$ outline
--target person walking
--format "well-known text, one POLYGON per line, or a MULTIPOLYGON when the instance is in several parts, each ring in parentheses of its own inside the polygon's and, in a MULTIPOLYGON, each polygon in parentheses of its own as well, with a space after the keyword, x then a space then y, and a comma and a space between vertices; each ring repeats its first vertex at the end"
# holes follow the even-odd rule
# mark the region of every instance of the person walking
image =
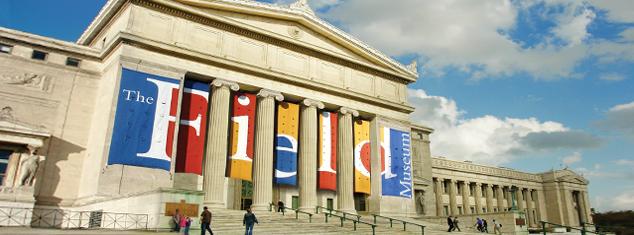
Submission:
POLYGON ((208 209, 209 208, 205 206, 203 209, 203 211, 200 216, 201 216, 201 235, 205 235, 207 230, 210 234, 213 235, 213 232, 210 227, 211 224, 212 214, 208 209))
POLYGON ((459 222, 457 217, 454 217, 453 221, 452 224, 453 222, 453 227, 452 231, 455 231, 457 229, 460 233, 461 231, 459 227, 459 222))
POLYGON ((250 207, 248 207, 243 219, 243 225, 246 226, 245 235, 252 235, 253 233, 254 222, 259 224, 259 223, 254 213, 253 214, 250 207))
POLYGON ((277 206, 278 204, 278 208, 277 212, 281 212, 284 213, 284 203, 280 200, 279 202, 278 200, 277 206))
POLYGON ((483 221, 483 228, 482 232, 488 233, 488 225, 486 220, 485 219, 481 220, 483 221))
POLYGON ((450 215, 448 218, 447 216, 447 220, 448 228, 447 232, 451 232, 452 231, 454 227, 453 226, 453 221, 450 215))
POLYGON ((477 231, 481 232, 483 231, 482 228, 482 220, 479 218, 477 218, 476 223, 474 226, 476 227, 477 231))
POLYGON ((502 234, 501 229, 502 226, 501 223, 496 222, 496 220, 494 219, 491 221, 493 222, 494 230, 494 234, 502 234))
POLYGON ((189 235, 189 232, 191 224, 192 221, 190 217, 187 217, 182 219, 183 223, 181 225, 181 230, 183 231, 183 235, 189 235))

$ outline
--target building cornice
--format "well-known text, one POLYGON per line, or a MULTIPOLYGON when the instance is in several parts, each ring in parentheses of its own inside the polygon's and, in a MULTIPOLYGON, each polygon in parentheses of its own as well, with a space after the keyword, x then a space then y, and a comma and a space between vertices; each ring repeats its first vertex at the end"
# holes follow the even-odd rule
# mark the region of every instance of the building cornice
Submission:
POLYGON ((482 165, 466 162, 451 160, 442 158, 432 157, 432 169, 443 169, 462 172, 474 174, 479 174, 498 177, 508 178, 521 180, 535 182, 544 182, 541 176, 537 174, 534 174, 496 167, 482 165))

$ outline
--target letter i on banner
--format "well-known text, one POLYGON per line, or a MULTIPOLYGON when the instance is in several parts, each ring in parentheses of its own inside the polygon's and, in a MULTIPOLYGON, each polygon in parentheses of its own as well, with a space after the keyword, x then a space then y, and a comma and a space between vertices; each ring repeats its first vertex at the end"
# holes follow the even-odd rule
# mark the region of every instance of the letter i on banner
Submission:
POLYGON ((242 93, 237 93, 233 95, 233 111, 231 119, 231 150, 228 163, 228 177, 250 181, 252 180, 252 170, 254 135, 254 124, 256 105, 256 97, 254 94, 242 93))
POLYGON ((277 130, 275 146, 275 172, 274 183, 282 185, 288 185, 295 186, 297 182, 297 165, 299 118, 299 105, 285 102, 281 102, 278 104, 277 115, 277 130))
POLYGON ((321 112, 319 116, 319 137, 320 143, 318 177, 318 188, 326 190, 336 190, 336 180, 337 136, 337 114, 330 112, 321 112))
POLYGON ((207 123, 207 117, 209 90, 209 84, 207 83, 191 80, 186 80, 184 86, 183 95, 181 105, 181 116, 178 136, 178 140, 176 164, 176 172, 183 173, 192 173, 202 175, 202 163, 204 151, 207 123))
POLYGON ((354 123, 354 183, 354 192, 361 193, 370 194, 371 185, 370 182, 370 158, 371 154, 370 135, 370 125, 369 121, 361 120, 356 120, 354 123))

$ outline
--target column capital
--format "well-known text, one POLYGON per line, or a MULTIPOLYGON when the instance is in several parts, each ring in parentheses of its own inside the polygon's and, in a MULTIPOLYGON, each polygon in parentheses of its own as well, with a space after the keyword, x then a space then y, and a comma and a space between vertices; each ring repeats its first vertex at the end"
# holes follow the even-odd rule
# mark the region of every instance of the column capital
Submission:
POLYGON ((305 99, 301 102, 302 104, 302 105, 310 107, 315 107, 319 109, 323 109, 324 108, 324 104, 321 102, 316 100, 310 99, 305 99))
POLYGON ((340 113, 344 115, 350 114, 355 117, 358 117, 359 115, 358 111, 347 107, 341 107, 339 110, 340 113))
POLYGON ((280 92, 272 90, 266 89, 260 89, 260 90, 257 94, 258 97, 267 98, 273 98, 278 101, 283 101, 284 99, 284 97, 280 92))
POLYGON ((477 182, 475 182, 476 186, 481 186, 482 184, 483 183, 477 182))
POLYGON ((221 87, 226 87, 234 91, 240 90, 239 89, 239 85, 235 82, 217 78, 212 81, 211 86, 220 88, 221 87))

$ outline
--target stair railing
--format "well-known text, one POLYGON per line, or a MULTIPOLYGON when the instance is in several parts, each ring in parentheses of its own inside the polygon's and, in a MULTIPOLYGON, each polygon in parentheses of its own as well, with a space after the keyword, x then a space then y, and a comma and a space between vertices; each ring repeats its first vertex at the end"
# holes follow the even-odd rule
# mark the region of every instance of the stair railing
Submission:
POLYGON ((356 217, 356 221, 359 222, 360 222, 360 220, 361 216, 356 214, 342 211, 333 209, 332 208, 328 208, 320 206, 316 206, 316 214, 320 213, 319 212, 319 209, 322 209, 322 213, 325 208, 330 214, 333 214, 333 212, 341 213, 342 214, 344 219, 346 219, 347 214, 348 215, 356 217))
POLYGON ((377 217, 381 218, 388 219, 390 223, 390 227, 393 227, 393 221, 397 221, 402 223, 403 225, 403 231, 406 231, 406 228, 407 224, 411 224, 417 226, 419 226, 421 229, 421 234, 424 235, 425 233, 425 226, 421 224, 416 223, 403 220, 396 218, 381 215, 373 214, 372 214, 374 218, 374 222, 376 225, 377 217))
MULTIPOLYGON (((290 208, 285 206, 282 208, 287 209, 289 209, 294 211, 295 213, 295 218, 298 219, 298 214, 300 214, 300 213, 308 215, 309 219, 309 223, 313 222, 312 221, 312 217, 313 215, 312 213, 299 210, 300 209, 290 208)), ((283 216, 284 214, 284 210, 282 210, 283 212, 283 216)))
POLYGON ((344 222, 345 220, 349 220, 353 222, 353 228, 355 232, 357 229, 357 224, 364 224, 372 227, 372 234, 375 235, 375 232, 376 224, 369 223, 364 221, 360 221, 357 217, 357 220, 353 219, 354 218, 345 217, 345 213, 344 215, 339 215, 329 211, 325 213, 325 222, 328 223, 328 218, 332 216, 337 217, 340 219, 340 226, 342 227, 344 226, 344 222))
POLYGON ((588 231, 585 226, 585 225, 580 228, 573 227, 559 224, 549 222, 545 221, 540 221, 540 222, 542 226, 542 231, 544 235, 547 235, 546 225, 553 225, 559 227, 563 227, 572 230, 576 230, 581 232, 581 235, 586 235, 587 233, 600 234, 605 234, 594 231, 588 231))

